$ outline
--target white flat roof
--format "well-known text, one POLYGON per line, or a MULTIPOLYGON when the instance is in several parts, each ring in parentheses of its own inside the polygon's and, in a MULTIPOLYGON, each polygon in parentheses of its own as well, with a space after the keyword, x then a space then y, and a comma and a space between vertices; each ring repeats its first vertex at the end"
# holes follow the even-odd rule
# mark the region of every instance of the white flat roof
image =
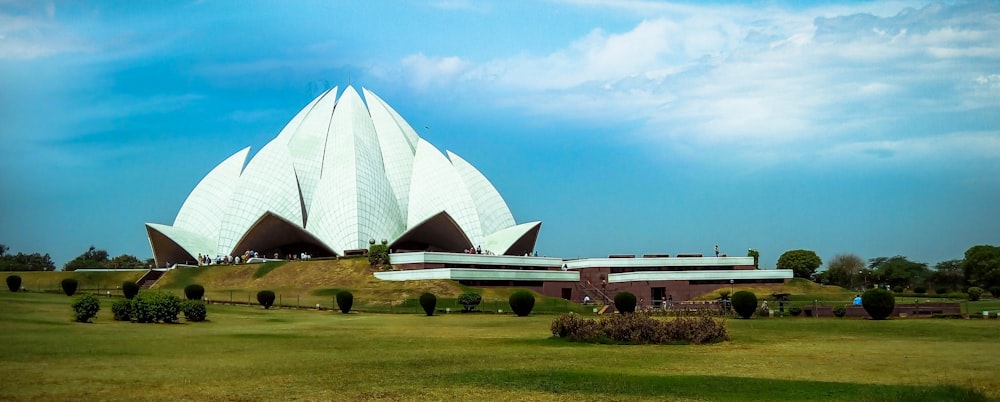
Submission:
POLYGON ((647 271, 616 273, 608 274, 608 283, 619 283, 641 281, 689 280, 748 280, 771 279, 791 279, 793 275, 793 270, 692 270, 688 271, 647 271))
POLYGON ((446 279, 444 280, 503 280, 526 281, 555 281, 576 282, 580 280, 579 272, 555 270, 521 270, 499 269, 455 268, 438 268, 432 269, 375 272, 375 277, 381 280, 396 281, 446 279))
POLYGON ((409 253, 396 253, 390 254, 390 264, 397 264, 434 263, 466 265, 486 265, 509 266, 540 267, 562 267, 564 261, 559 258, 519 256, 453 253, 435 252, 413 252, 409 253))

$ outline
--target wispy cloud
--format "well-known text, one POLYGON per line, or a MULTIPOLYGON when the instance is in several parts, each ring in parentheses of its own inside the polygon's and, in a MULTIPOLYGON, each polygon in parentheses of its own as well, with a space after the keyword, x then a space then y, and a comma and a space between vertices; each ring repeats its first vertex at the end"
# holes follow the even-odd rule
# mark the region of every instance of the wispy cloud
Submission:
POLYGON ((598 26, 588 34, 546 54, 518 54, 490 60, 473 60, 456 55, 411 54, 400 61, 400 68, 414 88, 423 90, 430 86, 454 86, 470 92, 499 94, 494 101, 559 118, 604 121, 624 118, 642 123, 634 135, 668 146, 687 150, 729 149, 733 160, 758 160, 769 148, 781 147, 784 152, 826 157, 873 156, 872 149, 888 149, 892 155, 917 155, 921 153, 896 151, 905 145, 910 152, 920 143, 957 152, 970 144, 989 151, 972 154, 982 158, 1000 158, 1000 144, 989 139, 1000 134, 1000 130, 969 135, 952 134, 975 128, 962 111, 998 107, 998 74, 1000 67, 1000 8, 994 2, 909 8, 897 3, 850 5, 802 9, 727 7, 706 7, 657 3, 583 1, 578 6, 613 8, 645 16, 628 31, 608 32, 598 26), (931 114, 954 121, 954 127, 917 129, 906 133, 894 127, 910 119, 931 114))

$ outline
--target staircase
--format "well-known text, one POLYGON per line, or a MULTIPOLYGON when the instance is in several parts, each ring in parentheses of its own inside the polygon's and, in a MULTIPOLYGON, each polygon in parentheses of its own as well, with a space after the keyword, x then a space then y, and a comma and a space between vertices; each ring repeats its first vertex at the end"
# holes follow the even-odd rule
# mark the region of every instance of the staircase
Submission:
POLYGON ((139 279, 137 282, 140 286, 141 289, 148 289, 156 283, 163 275, 165 271, 151 269, 141 277, 139 279))
POLYGON ((590 297, 592 301, 598 302, 604 304, 603 308, 601 308, 598 314, 610 313, 615 311, 613 299, 599 289, 587 283, 581 283, 577 286, 583 294, 590 297))

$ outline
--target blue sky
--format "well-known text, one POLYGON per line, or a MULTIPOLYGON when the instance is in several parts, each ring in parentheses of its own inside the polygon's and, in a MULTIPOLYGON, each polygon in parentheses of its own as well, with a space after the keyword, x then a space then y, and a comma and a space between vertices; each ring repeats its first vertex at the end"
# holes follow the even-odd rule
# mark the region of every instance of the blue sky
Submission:
POLYGON ((425 2, 216 2, 53 2, 0 0, 0 241, 16 252, 49 252, 59 266, 94 245, 115 254, 151 257, 143 223, 171 223, 187 195, 210 169, 245 145, 259 150, 302 107, 327 87, 365 86, 381 96, 438 148, 452 150, 481 170, 504 196, 518 222, 543 220, 538 253, 569 258, 624 253, 711 253, 715 244, 731 255, 744 255, 750 247, 760 250, 764 267, 772 267, 782 251, 801 248, 814 250, 825 260, 841 252, 866 257, 902 255, 931 264, 960 257, 973 244, 1000 244, 1000 3, 852 2, 681 2, 575 0, 540 2, 429 1, 425 2))

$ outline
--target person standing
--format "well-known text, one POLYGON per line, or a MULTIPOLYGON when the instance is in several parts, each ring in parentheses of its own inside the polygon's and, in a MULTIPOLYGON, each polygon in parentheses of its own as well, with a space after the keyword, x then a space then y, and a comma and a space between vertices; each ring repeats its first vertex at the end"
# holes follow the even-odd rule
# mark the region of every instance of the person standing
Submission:
POLYGON ((715 256, 718 257, 719 257, 719 246, 716 244, 714 248, 715 256))

